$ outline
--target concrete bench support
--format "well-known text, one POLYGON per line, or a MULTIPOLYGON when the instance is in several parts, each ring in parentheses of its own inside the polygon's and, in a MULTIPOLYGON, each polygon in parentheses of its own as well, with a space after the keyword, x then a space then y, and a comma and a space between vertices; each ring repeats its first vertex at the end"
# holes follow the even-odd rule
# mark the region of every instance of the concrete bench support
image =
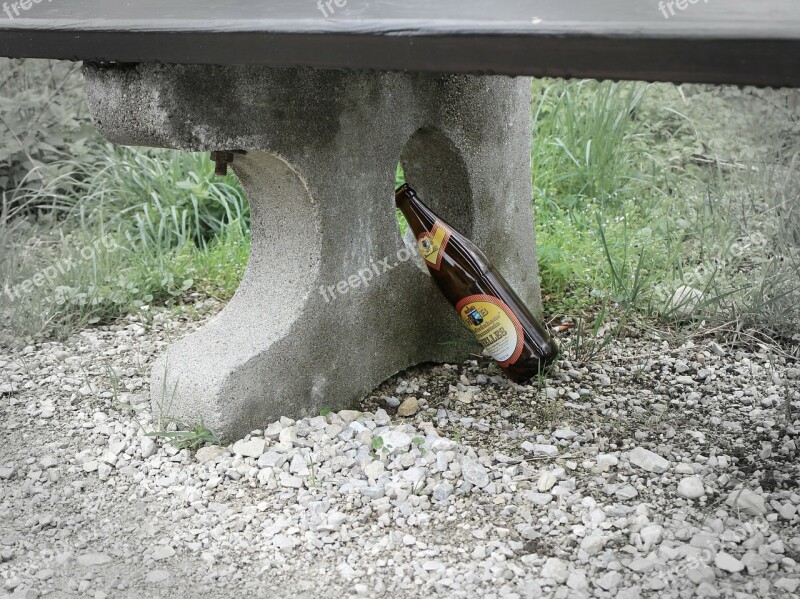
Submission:
POLYGON ((396 372, 421 362, 461 360, 475 349, 465 330, 438 293, 416 255, 405 261, 407 242, 400 237, 393 202, 395 165, 401 160, 409 180, 440 214, 480 244, 535 312, 540 310, 530 180, 530 81, 526 78, 485 77, 238 67, 154 65, 85 67, 87 96, 96 126, 111 141, 122 144, 167 147, 193 151, 246 150, 230 165, 240 179, 251 203, 253 240, 250 261, 239 290, 227 307, 201 330, 173 344, 152 370, 153 405, 189 425, 201 421, 227 439, 234 439, 283 415, 297 417, 317 413, 322 407, 345 408, 396 372))

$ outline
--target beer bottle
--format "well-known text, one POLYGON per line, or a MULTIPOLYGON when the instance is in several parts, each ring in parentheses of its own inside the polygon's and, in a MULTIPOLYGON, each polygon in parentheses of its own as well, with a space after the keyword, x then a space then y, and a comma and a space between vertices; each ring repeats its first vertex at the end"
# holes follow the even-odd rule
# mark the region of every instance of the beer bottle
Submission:
POLYGON ((521 383, 535 376, 556 359, 559 349, 545 329, 534 317, 485 255, 474 243, 445 223, 421 201, 409 185, 405 184, 396 190, 396 204, 405 217, 417 241, 420 253, 435 282, 466 325, 512 381, 521 383))

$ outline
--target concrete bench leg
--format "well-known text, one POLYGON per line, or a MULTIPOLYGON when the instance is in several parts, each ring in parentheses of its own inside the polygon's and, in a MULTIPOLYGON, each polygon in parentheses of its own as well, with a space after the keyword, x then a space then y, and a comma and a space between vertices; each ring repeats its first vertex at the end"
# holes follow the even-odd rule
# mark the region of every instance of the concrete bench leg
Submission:
POLYGON ((530 180, 529 79, 238 67, 142 65, 135 67, 85 67, 87 94, 96 125, 107 138, 121 144, 173 147, 188 150, 247 150, 231 164, 251 202, 253 240, 250 261, 239 290, 226 308, 199 331, 175 343, 155 365, 151 380, 154 407, 190 425, 201 421, 227 439, 237 438, 283 415, 299 417, 350 405, 394 373, 420 362, 461 360, 476 350, 467 333, 433 285, 415 253, 411 258, 397 226, 393 201, 395 165, 402 160, 408 179, 441 215, 480 244, 535 312, 540 311, 530 180))

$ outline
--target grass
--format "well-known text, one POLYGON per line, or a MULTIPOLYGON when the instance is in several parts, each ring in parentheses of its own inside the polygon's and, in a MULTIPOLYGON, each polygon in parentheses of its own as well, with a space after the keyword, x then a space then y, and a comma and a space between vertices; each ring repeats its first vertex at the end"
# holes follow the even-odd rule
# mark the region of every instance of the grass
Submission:
MULTIPOLYGON (((607 310, 623 320, 633 313, 653 316, 672 325, 733 322, 739 327, 755 327, 773 337, 788 339, 800 331, 800 273, 797 208, 798 184, 798 147, 787 141, 800 122, 800 113, 779 124, 786 128, 757 145, 757 122, 742 118, 724 97, 734 90, 693 87, 690 99, 677 86, 614 83, 537 81, 534 85, 533 173, 540 268, 547 309, 555 314, 592 315, 607 310), (674 304, 673 295, 680 286, 690 286, 703 293, 703 299, 689 311, 674 304), (730 153, 741 130, 749 133, 752 146, 744 156, 730 153), (728 125, 728 131, 702 123, 716 123, 703 112, 711 110, 728 125)), ((585 334, 592 327, 581 323, 585 334)))
MULTIPOLYGON (((538 80, 533 83, 532 173, 540 271, 547 313, 574 318, 579 333, 575 354, 588 358, 601 351, 615 332, 646 319, 676 328, 713 327, 747 331, 800 343, 800 110, 793 92, 632 83, 538 80), (703 298, 692 305, 677 306, 673 296, 680 287, 693 287, 703 298)), ((108 321, 146 306, 179 307, 191 293, 228 300, 237 288, 249 255, 249 212, 236 177, 215 178, 208 156, 174 151, 115 147, 99 139, 89 126, 75 73, 57 64, 39 61, 8 61, 0 123, 10 144, 0 157, 0 316, 9 343, 30 338, 63 337, 88 324, 108 321), (51 133, 24 128, 29 118, 51 133), (29 280, 24 294, 12 291, 29 280)), ((398 168, 396 182, 403 183, 403 172, 398 168)))
POLYGON ((196 450, 205 445, 221 445, 220 440, 215 433, 206 427, 201 422, 189 430, 163 431, 157 431, 146 433, 146 436, 154 438, 164 438, 178 449, 185 449, 196 450))
POLYGON ((149 305, 178 305, 190 291, 227 300, 237 288, 249 255, 249 216, 244 196, 233 175, 220 179, 213 177, 213 165, 205 155, 168 151, 117 148, 96 140, 90 154, 81 160, 66 158, 38 168, 38 176, 29 178, 28 184, 3 193, 0 217, 0 292, 0 322, 14 336, 64 336, 87 324, 106 321, 149 305), (52 275, 42 282, 42 272, 52 275))

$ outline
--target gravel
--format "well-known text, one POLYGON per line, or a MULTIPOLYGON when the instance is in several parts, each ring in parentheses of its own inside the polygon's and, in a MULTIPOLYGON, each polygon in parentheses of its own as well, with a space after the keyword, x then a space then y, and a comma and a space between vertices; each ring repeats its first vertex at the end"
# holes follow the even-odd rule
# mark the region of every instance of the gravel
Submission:
POLYGON ((149 367, 168 342, 199 325, 199 321, 159 312, 111 326, 87 329, 62 343, 30 341, 0 355, 0 597, 171 597, 189 592, 194 597, 513 597, 792 596, 800 585, 800 467, 797 452, 800 406, 800 367, 777 348, 736 346, 723 339, 666 340, 652 334, 613 341, 602 356, 588 363, 562 359, 553 375, 535 385, 514 386, 484 360, 412 369, 391 379, 352 410, 301 419, 266 422, 232 446, 183 450, 145 434, 160 428, 147 400, 149 367))

